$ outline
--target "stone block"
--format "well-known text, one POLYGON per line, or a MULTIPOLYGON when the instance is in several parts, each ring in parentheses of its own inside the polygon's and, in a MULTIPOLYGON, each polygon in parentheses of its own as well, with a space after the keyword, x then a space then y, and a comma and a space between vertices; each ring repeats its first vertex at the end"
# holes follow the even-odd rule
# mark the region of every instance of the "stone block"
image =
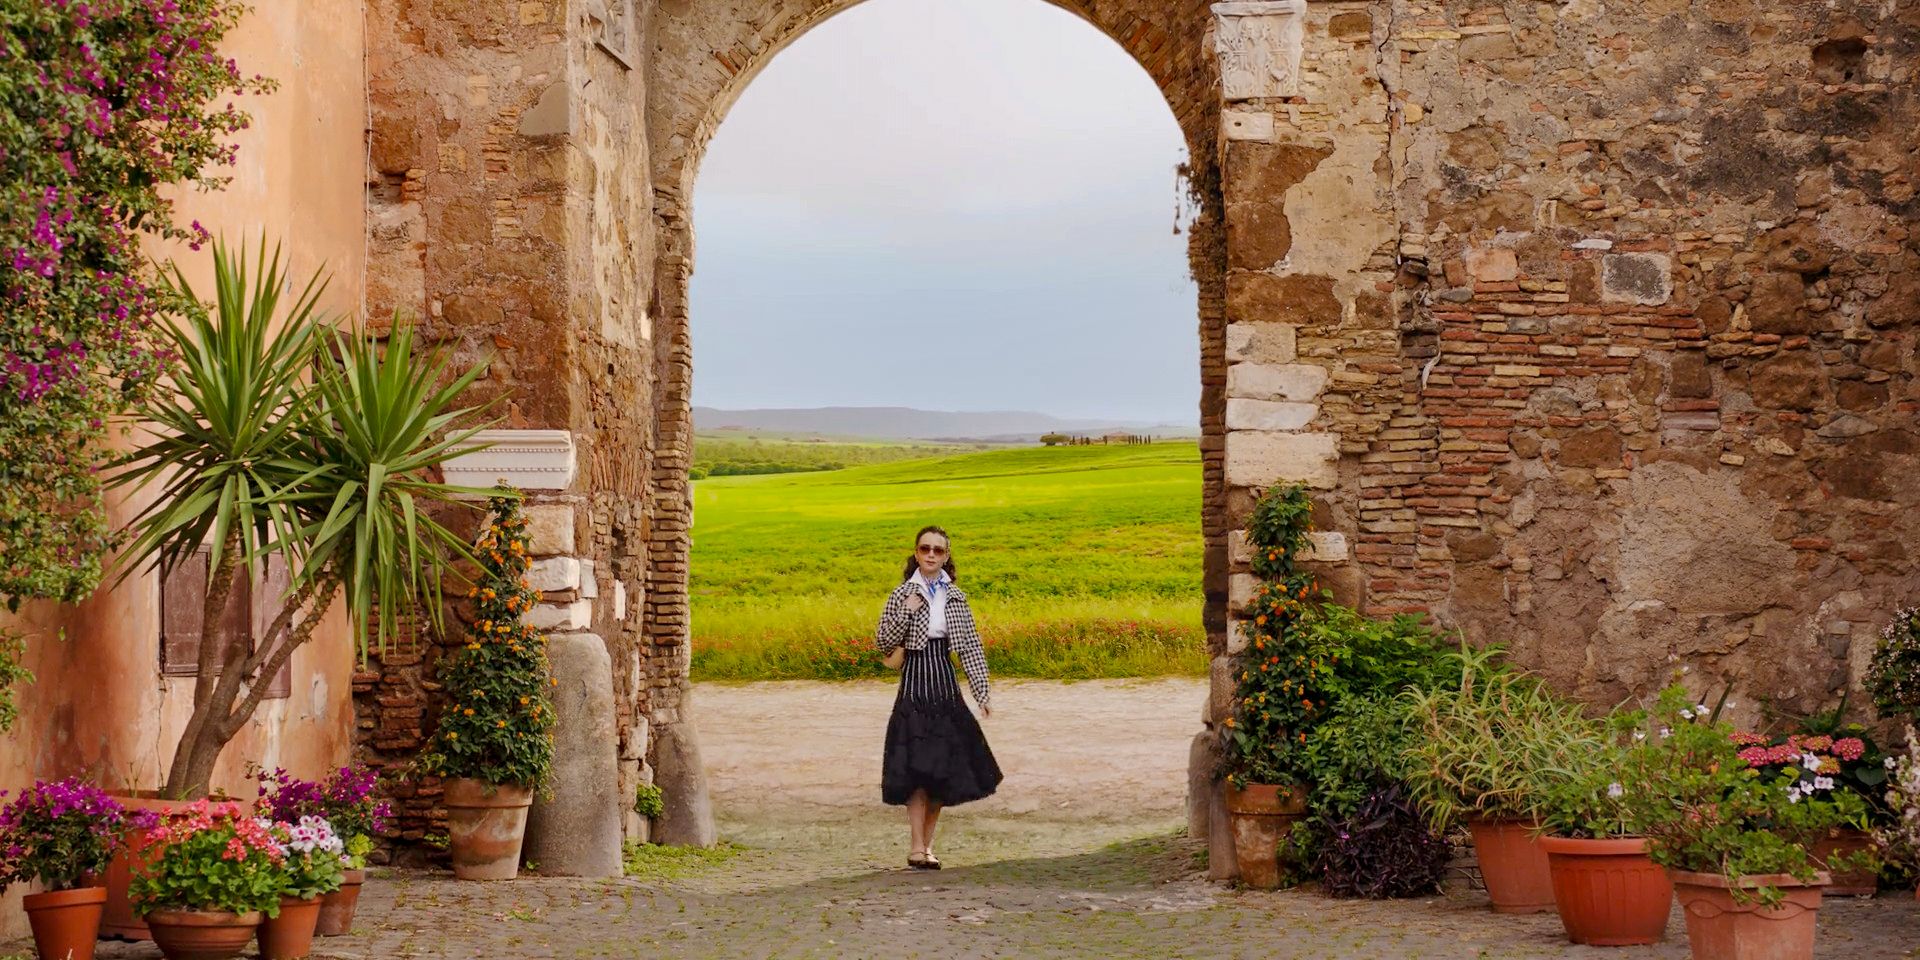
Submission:
POLYGON ((626 591, 624 582, 616 579, 613 583, 612 616, 616 622, 623 622, 626 617, 626 591))
POLYGON ((1210 716, 1223 720, 1233 714, 1233 700, 1236 687, 1233 670, 1233 658, 1225 655, 1213 657, 1210 662, 1209 701, 1208 712, 1210 716))
POLYGON ((531 589, 543 592, 554 592, 580 589, 582 566, 580 559, 570 557, 552 557, 531 561, 526 578, 531 589))
POLYGON ((552 796, 536 796, 527 821, 525 857, 538 863, 542 874, 612 878, 622 874, 623 813, 632 803, 621 794, 616 739, 616 718, 611 661, 603 639, 591 634, 570 634, 549 638, 548 653, 555 684, 552 694, 555 717, 552 796))
POLYGON ((1478 283, 1499 283, 1515 281, 1518 276, 1517 253, 1511 248, 1470 248, 1465 255, 1465 264, 1473 280, 1478 283))
POLYGON ((597 581, 594 561, 582 558, 579 562, 580 566, 579 585, 580 597, 587 599, 597 599, 599 595, 599 586, 597 581))
POLYGON ((649 745, 650 735, 649 720, 644 717, 637 717, 630 724, 622 737, 622 744, 620 754, 622 760, 640 761, 645 759, 649 745))
POLYGON ((525 622, 534 629, 544 631, 575 631, 589 629, 592 623, 592 601, 581 599, 566 603, 553 604, 545 603, 537 604, 525 615, 525 622))
POLYGON ((1228 282, 1227 317, 1230 325, 1247 323, 1331 326, 1338 323, 1344 314, 1342 304, 1334 292, 1335 279, 1331 277, 1301 274, 1282 276, 1264 272, 1233 273, 1228 282))
POLYGON ((1601 289, 1603 301, 1644 305, 1657 305, 1666 303, 1672 295, 1671 262, 1667 255, 1654 253, 1605 254, 1602 258, 1601 289))
POLYGON ((1324 390, 1331 376, 1326 368, 1311 364, 1272 364, 1240 363, 1229 366, 1227 392, 1229 398, 1305 403, 1317 399, 1324 390))
MULTIPOLYGON (((717 839, 705 772, 693 724, 685 721, 663 726, 657 733, 655 782, 661 787, 664 801, 664 814, 653 825, 657 842, 668 845, 710 847, 717 839)), ((691 715, 691 690, 684 692, 680 711, 683 717, 691 715)))
POLYGON ((1222 114, 1222 127, 1227 140, 1248 140, 1270 142, 1275 138, 1275 118, 1270 112, 1264 111, 1236 110, 1225 110, 1222 114))
POLYGON ((1281 433, 1243 430, 1230 432, 1226 440, 1225 473, 1227 483, 1232 486, 1263 488, 1280 482, 1300 482, 1317 489, 1331 489, 1337 482, 1338 438, 1335 434, 1315 433, 1281 433))
POLYGON ((1806 308, 1806 283, 1798 273, 1781 271, 1763 274, 1755 279, 1745 305, 1749 322, 1754 332, 1785 335, 1806 333, 1810 331, 1810 324, 1806 308))
POLYGON ((1188 836, 1192 839, 1207 839, 1210 829, 1211 797, 1214 781, 1214 772, 1218 764, 1218 753, 1215 744, 1217 736, 1208 730, 1196 734, 1190 745, 1188 780, 1186 803, 1188 819, 1188 836))
POLYGON ((1229 324, 1226 329, 1226 358, 1229 363, 1248 362, 1270 364, 1289 364, 1297 359, 1297 328, 1291 324, 1268 322, 1243 322, 1229 324))
POLYGON ((1350 555, 1348 541, 1345 534, 1337 531, 1313 531, 1308 534, 1310 545, 1301 559, 1306 561, 1329 562, 1342 562, 1348 559, 1350 555))
POLYGON ((535 504, 523 507, 523 515, 528 522, 527 531, 530 542, 529 549, 534 556, 548 556, 575 553, 575 523, 573 506, 566 504, 535 504))
POLYGON ((1230 618, 1228 624, 1226 650, 1230 655, 1237 655, 1243 652, 1252 640, 1247 631, 1247 621, 1236 618, 1230 618))
POLYGON ((1224 782, 1212 783, 1209 793, 1209 812, 1208 876, 1211 881, 1231 881, 1240 877, 1231 821, 1225 807, 1224 782))
POLYGON ((1237 573, 1232 575, 1229 580, 1229 608, 1235 610, 1243 609, 1252 601, 1262 582, 1259 578, 1251 574, 1237 573))
POLYGON ((1227 208, 1226 224, 1229 261, 1234 266, 1263 271, 1286 259, 1292 247, 1291 229, 1285 206, 1287 194, 1332 153, 1332 148, 1294 144, 1271 144, 1247 139, 1228 142, 1226 173, 1222 181, 1227 208))
POLYGON ((1249 429, 1254 430, 1285 431, 1298 430, 1309 424, 1320 411, 1316 404, 1242 399, 1228 399, 1226 413, 1226 423, 1229 430, 1249 429))
POLYGON ((572 434, 567 430, 490 429, 480 431, 472 437, 465 451, 445 461, 441 468, 448 483, 469 487, 490 488, 502 481, 522 490, 563 490, 572 484, 577 464, 572 434))
POLYGON ((1811 410, 1819 398, 1823 370, 1817 359, 1804 353, 1787 353, 1772 357, 1755 364, 1748 383, 1750 397, 1758 407, 1769 410, 1811 410))
POLYGON ((1251 546, 1245 531, 1236 529, 1229 531, 1227 539, 1228 544, 1229 564, 1238 565, 1249 563, 1252 557, 1251 546))

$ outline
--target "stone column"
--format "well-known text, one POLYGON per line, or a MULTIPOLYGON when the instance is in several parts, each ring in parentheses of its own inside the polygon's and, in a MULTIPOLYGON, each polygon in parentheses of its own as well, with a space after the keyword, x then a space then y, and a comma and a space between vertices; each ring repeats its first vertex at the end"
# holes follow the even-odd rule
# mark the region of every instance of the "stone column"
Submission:
MULTIPOLYGON (((1260 492, 1276 484, 1302 483, 1316 492, 1315 560, 1329 566, 1322 575, 1344 602, 1358 603, 1357 579, 1339 575, 1348 558, 1347 537, 1338 525, 1348 521, 1351 491, 1342 489, 1342 454, 1355 451, 1342 392, 1365 377, 1355 363, 1364 353, 1392 355, 1391 344, 1371 343, 1359 330, 1392 325, 1383 288, 1391 290, 1394 222, 1389 179, 1376 172, 1387 152, 1386 99, 1370 46, 1347 36, 1362 4, 1287 0, 1214 3, 1222 101, 1220 136, 1227 254, 1225 437, 1224 480, 1228 493, 1228 627, 1224 644, 1214 649, 1205 719, 1211 732, 1233 709, 1233 657, 1246 644, 1237 616, 1257 588, 1241 527, 1260 492), (1330 21, 1343 18, 1338 38, 1330 21)), ((1213 842, 1210 875, 1224 880, 1238 874, 1216 784, 1212 803, 1190 802, 1193 828, 1205 810, 1213 842)), ((1196 773, 1193 784, 1211 783, 1196 773)))

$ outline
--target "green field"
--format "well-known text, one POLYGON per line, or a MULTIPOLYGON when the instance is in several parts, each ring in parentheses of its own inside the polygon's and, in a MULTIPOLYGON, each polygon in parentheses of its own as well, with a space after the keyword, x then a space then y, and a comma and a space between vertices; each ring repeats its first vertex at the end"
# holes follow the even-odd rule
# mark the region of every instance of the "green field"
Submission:
POLYGON ((695 679, 732 680, 886 675, 870 648, 879 605, 899 578, 917 528, 931 522, 949 529, 961 583, 972 599, 994 670, 1001 675, 1071 678, 1205 673, 1201 606, 1200 462, 1193 442, 1141 446, 1021 448, 803 474, 715 477, 696 482, 691 580, 695 679))

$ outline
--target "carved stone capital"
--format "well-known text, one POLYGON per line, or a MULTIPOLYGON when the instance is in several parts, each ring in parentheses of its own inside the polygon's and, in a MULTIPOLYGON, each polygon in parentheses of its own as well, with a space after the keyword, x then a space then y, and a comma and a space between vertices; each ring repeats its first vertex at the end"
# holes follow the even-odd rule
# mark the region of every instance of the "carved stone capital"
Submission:
POLYGON ((522 490, 565 490, 573 481, 575 470, 575 452, 571 434, 564 430, 533 430, 494 429, 479 431, 472 439, 474 445, 491 444, 483 449, 472 449, 446 461, 441 467, 448 483, 465 486, 490 487, 503 480, 522 490))
POLYGON ((1216 21, 1216 49, 1220 63, 1223 99, 1230 101, 1291 96, 1297 94, 1304 39, 1305 0, 1236 0, 1211 5, 1216 21))

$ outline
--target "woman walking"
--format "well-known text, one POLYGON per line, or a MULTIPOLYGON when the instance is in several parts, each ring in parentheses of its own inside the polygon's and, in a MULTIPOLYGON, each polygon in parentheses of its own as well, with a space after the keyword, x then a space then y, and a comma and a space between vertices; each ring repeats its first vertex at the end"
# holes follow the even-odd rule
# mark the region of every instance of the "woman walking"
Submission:
POLYGON ((982 716, 991 716, 988 670, 983 649, 966 597, 958 588, 948 535, 938 526, 927 526, 916 536, 915 554, 906 561, 902 582, 891 594, 882 612, 876 635, 877 647, 893 662, 896 649, 903 653, 900 684, 886 736, 882 782, 883 802, 908 806, 911 846, 907 864, 916 869, 940 869, 941 863, 933 854, 933 832, 942 808, 991 796, 1003 778, 979 725, 961 697, 949 652, 957 650, 982 716))

